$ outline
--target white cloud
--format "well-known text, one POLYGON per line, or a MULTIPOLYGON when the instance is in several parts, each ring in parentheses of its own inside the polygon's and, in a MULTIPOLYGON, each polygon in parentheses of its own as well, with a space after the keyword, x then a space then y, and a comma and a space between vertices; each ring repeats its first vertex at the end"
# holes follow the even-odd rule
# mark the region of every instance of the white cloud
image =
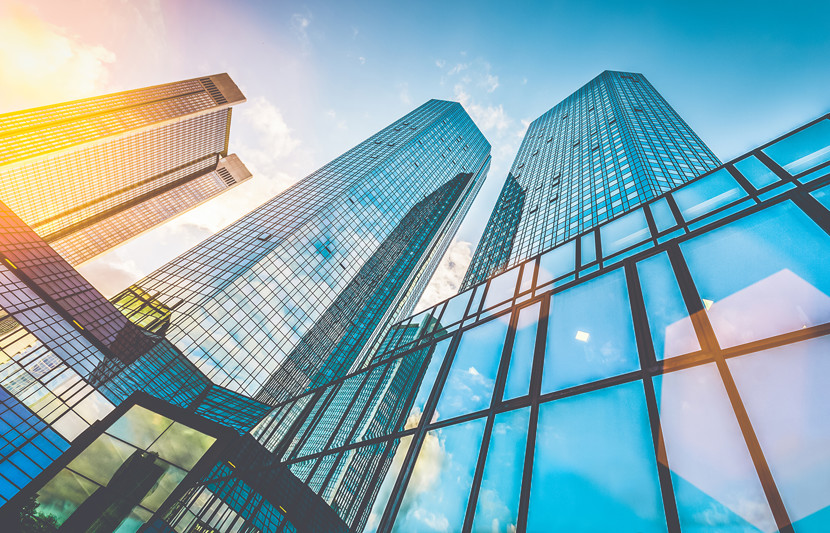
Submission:
POLYGON ((447 72, 447 75, 451 76, 458 73, 463 71, 469 68, 470 65, 467 63, 458 63, 447 72))
POLYGON ((310 42, 308 30, 311 24, 312 17, 310 12, 306 12, 305 14, 299 13, 294 13, 291 17, 291 28, 293 32, 297 37, 304 52, 308 52, 310 47, 310 42))
POLYGON ((46 22, 22 4, 14 3, 0 8, 0 93, 2 97, 2 112, 91 96, 103 92, 109 83, 109 65, 116 60, 116 54, 102 45, 82 42, 77 36, 69 34, 66 29, 46 22))
POLYGON ((446 65, 446 61, 442 59, 437 59, 435 62, 436 67, 440 68, 438 69, 444 69, 442 68, 446 65))
POLYGON ((476 124, 483 132, 490 133, 494 132, 501 133, 508 129, 511 125, 512 121, 505 112, 501 103, 497 106, 491 105, 483 105, 476 103, 466 91, 462 84, 457 84, 454 88, 455 98, 462 104, 476 124))
POLYGON ((441 261, 416 307, 414 314, 435 304, 457 294, 472 257, 471 243, 463 241, 453 241, 441 261))
POLYGON ((362 56, 360 56, 359 58, 358 56, 358 60, 362 66, 363 65, 366 63, 366 58, 362 56))
POLYGON ((410 106, 412 102, 411 103, 411 98, 409 92, 408 83, 398 83, 399 95, 400 101, 405 105, 410 106))
POLYGON ((489 72, 485 75, 482 85, 488 93, 491 93, 497 89, 499 85, 499 81, 498 76, 491 75, 489 72))

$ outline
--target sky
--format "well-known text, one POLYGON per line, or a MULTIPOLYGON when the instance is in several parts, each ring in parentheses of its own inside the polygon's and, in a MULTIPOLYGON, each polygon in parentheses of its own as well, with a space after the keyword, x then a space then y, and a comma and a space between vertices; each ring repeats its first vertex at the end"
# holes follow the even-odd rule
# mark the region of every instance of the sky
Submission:
POLYGON ((331 2, 179 0, 169 2, 113 0, 0 0, 0 113, 227 71, 249 99, 233 109, 230 147, 254 173, 254 179, 80 267, 80 271, 106 295, 112 295, 230 223, 430 98, 460 101, 493 146, 490 174, 424 297, 424 306, 453 295, 459 284, 529 122, 539 116, 605 69, 641 72, 724 162, 828 111, 830 41, 825 31, 830 21, 828 2, 485 2, 331 2))

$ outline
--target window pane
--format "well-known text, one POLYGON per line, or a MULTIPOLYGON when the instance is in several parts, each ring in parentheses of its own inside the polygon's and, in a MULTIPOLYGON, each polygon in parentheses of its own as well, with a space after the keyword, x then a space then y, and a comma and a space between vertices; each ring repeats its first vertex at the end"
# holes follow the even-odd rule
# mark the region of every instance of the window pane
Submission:
POLYGON ((780 180, 777 175, 768 168, 754 156, 750 156, 735 163, 736 169, 757 189, 761 189, 780 180))
POLYGON ((464 332, 455 355, 434 416, 434 420, 443 420, 489 407, 501 355, 508 326, 506 318, 497 318, 464 332))
POLYGON ((118 469, 137 449, 106 434, 102 434, 74 459, 69 463, 68 467, 94 481, 103 485, 107 484, 118 469))
POLYGON ((193 468, 198 461, 216 440, 215 438, 198 431, 175 421, 147 451, 156 452, 163 459, 187 470, 193 468))
POLYGON ((654 202, 649 206, 657 228, 660 233, 676 226, 677 223, 666 198, 665 197, 654 202))
POLYGON ((680 245, 721 346, 729 347, 820 324, 830 321, 830 243, 830 237, 791 202, 784 202, 707 233, 680 245))
POLYGON ((547 403, 540 406, 531 487, 527 530, 534 531, 665 531, 666 527, 653 446, 647 417, 642 383, 637 381, 547 403))
POLYGON ((719 170, 700 180, 684 187, 672 194, 684 219, 688 221, 695 219, 707 213, 748 195, 725 168, 719 170))
POLYGON ((699 350, 700 346, 679 287, 674 275, 668 255, 663 252, 637 264, 649 327, 657 360, 689 353, 699 350))
POLYGON ((566 274, 573 272, 575 268, 575 255, 576 241, 573 240, 558 247, 541 256, 540 259, 539 272, 537 278, 537 286, 541 285, 566 274))
POLYGON ((461 531, 486 421, 482 418, 476 420, 427 432, 412 473, 393 528, 393 532, 461 531))
POLYGON ((813 197, 817 200, 826 208, 830 211, 830 184, 821 188, 810 193, 813 197))
POLYGON ((581 266, 596 261, 596 251, 595 234, 593 231, 588 234, 581 237, 581 266))
POLYGON ((379 488, 363 531, 363 533, 375 533, 382 517, 403 463, 410 446, 412 438, 411 436, 406 436, 401 438, 399 443, 391 442, 390 445, 396 445, 396 449, 388 469, 379 488))
POLYGON ((437 344, 429 362, 417 394, 409 414, 407 425, 414 427, 419 423, 423 413, 423 410, 431 392, 436 378, 440 370, 452 337, 450 337, 437 344))
POLYGON ((529 407, 496 415, 492 431, 478 498, 472 531, 515 531, 518 512, 530 411, 529 407))
POLYGON ((655 390, 660 416, 661 426, 682 530, 702 533, 716 529, 720 531, 775 531, 776 527, 759 480, 721 379, 713 363, 666 374, 654 378, 655 390))
POLYGON ((108 433, 138 447, 146 449, 158 438, 164 430, 172 424, 172 420, 135 404, 120 418, 107 429, 108 433))
POLYGON ((503 399, 507 400, 528 394, 536 339, 538 318, 541 304, 537 303, 519 311, 517 322, 517 328, 512 348, 506 380, 503 399))
POLYGON ((830 403, 830 337, 823 337, 728 360, 728 363, 771 471, 797 532, 825 532, 830 530, 830 419, 827 415, 827 407, 830 403))
POLYGON ((530 261, 524 264, 523 268, 521 281, 519 289, 519 293, 526 292, 532 288, 534 270, 535 270, 535 261, 530 261))
POLYGON ((492 306, 505 301, 513 297, 516 290, 516 285, 518 280, 519 268, 514 268, 509 271, 502 274, 492 279, 490 282, 483 308, 487 309, 492 306))
POLYGON ((462 319, 469 300, 470 300, 471 290, 469 290, 454 297, 447 302, 446 307, 441 318, 441 324, 446 327, 462 319))
POLYGON ((762 151, 792 175, 799 174, 830 160, 830 120, 825 119, 804 130, 778 142, 762 151))
POLYGON ((600 230, 601 244, 603 256, 606 257, 629 247, 642 242, 649 238, 650 234, 643 209, 639 209, 621 217, 601 227, 600 230))
POLYGON ((636 370, 640 367, 624 274, 622 270, 616 270, 553 296, 551 314, 548 324, 541 392, 545 393, 636 370))

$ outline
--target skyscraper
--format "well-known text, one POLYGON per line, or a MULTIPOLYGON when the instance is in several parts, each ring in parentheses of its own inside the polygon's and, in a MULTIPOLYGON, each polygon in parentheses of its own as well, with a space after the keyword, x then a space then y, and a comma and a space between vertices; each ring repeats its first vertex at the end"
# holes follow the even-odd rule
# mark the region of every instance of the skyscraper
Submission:
POLYGON ((0 198, 70 263, 77 265, 221 193, 251 176, 239 159, 228 151, 231 107, 246 99, 226 73, 0 115, 0 198))
POLYGON ((653 87, 642 74, 605 71, 530 124, 507 178, 501 194, 474 255, 461 288, 466 288, 525 259, 568 240, 573 236, 631 209, 719 165, 720 161, 653 87))
POLYGON ((154 272, 114 299, 137 322, 146 298, 171 311, 165 326, 166 336, 217 384, 272 403, 329 381, 362 364, 367 352, 390 323, 411 311, 483 181, 489 165, 490 146, 461 106, 453 102, 431 100, 372 136, 251 213, 154 272))

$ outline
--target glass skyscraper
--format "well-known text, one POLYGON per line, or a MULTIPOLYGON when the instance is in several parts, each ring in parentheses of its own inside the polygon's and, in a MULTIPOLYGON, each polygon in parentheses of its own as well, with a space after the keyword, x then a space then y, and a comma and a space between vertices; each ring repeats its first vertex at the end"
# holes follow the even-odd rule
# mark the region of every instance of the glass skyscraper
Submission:
POLYGON ((219 233, 147 276, 116 298, 117 305, 140 323, 146 300, 171 311, 163 326, 167 338, 188 356, 215 384, 273 403, 329 381, 362 364, 380 334, 391 323, 412 310, 488 172, 490 146, 462 107, 454 102, 431 100, 372 136, 219 233))
POLYGON ((718 159, 647 80, 642 74, 605 71, 530 124, 507 178, 501 194, 474 255, 462 288, 466 288, 523 260, 566 241, 571 237, 629 210, 719 165, 718 159))
POLYGON ((245 98, 227 74, 219 74, 0 115, 0 199, 73 265, 77 265, 221 193, 252 176, 236 155, 228 154, 231 106, 244 102, 245 98))

